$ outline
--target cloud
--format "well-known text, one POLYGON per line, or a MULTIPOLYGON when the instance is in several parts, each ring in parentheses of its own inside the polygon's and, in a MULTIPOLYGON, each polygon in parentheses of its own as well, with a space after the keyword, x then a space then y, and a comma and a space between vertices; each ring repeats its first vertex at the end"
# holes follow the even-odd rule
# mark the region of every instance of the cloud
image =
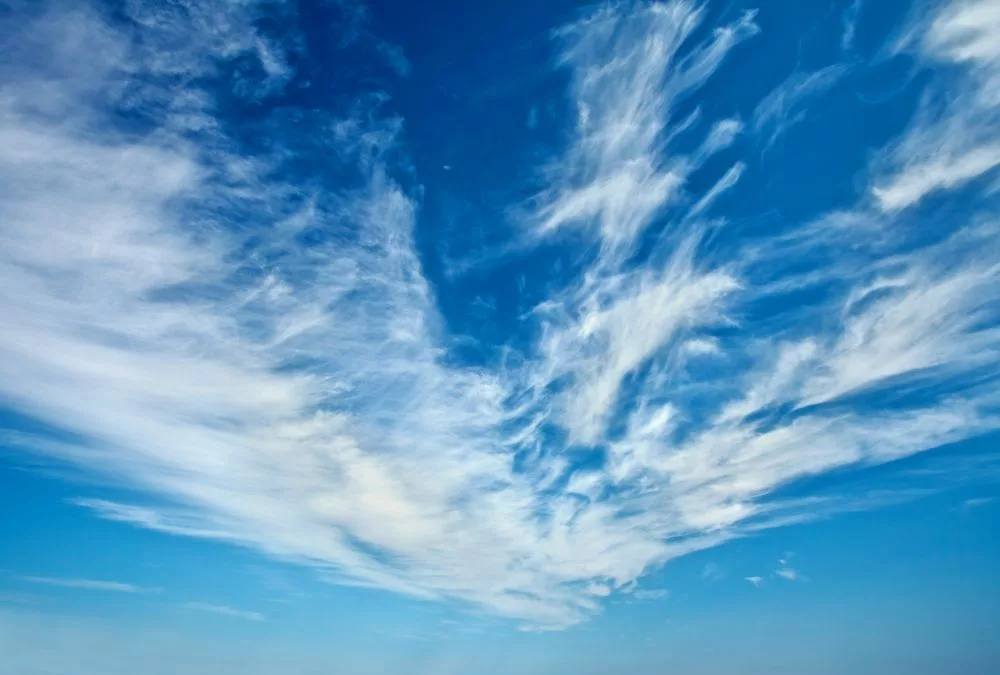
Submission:
POLYGON ((637 590, 631 595, 639 600, 651 600, 664 599, 670 596, 670 591, 667 589, 650 589, 648 590, 637 590))
POLYGON ((964 500, 962 503, 963 508, 970 509, 986 506, 992 504, 995 500, 995 498, 989 497, 982 497, 980 498, 972 498, 964 500))
POLYGON ((806 579, 798 570, 788 567, 783 567, 776 570, 775 574, 783 579, 790 581, 805 581, 806 579))
POLYGON ((363 3, 352 0, 332 3, 339 16, 332 27, 331 33, 337 36, 341 47, 358 47, 367 48, 377 54, 382 64, 388 67, 398 77, 405 78, 409 76, 412 70, 412 65, 406 56, 401 46, 385 40, 374 34, 371 29, 372 19, 369 7, 363 3))
MULTIPOLYGON (((564 46, 561 62, 572 72, 572 91, 577 115, 574 143, 564 156, 547 169, 554 183, 539 196, 535 224, 540 235, 547 235, 567 226, 595 228, 608 255, 627 253, 635 239, 666 206, 678 199, 688 174, 696 167, 691 158, 663 158, 671 138, 670 120, 675 105, 707 81, 734 47, 758 32, 753 13, 747 13, 731 24, 716 29, 704 42, 687 47, 691 35, 703 20, 703 9, 687 1, 616 8, 610 5, 557 32, 564 46)), ((717 146, 721 131, 717 130, 708 143, 717 146)))
POLYGON ((739 283, 724 271, 701 272, 694 267, 691 257, 695 242, 682 244, 661 271, 644 271, 610 277, 605 283, 584 288, 572 304, 572 314, 565 315, 566 303, 546 316, 549 321, 541 346, 546 370, 543 375, 550 380, 571 376, 576 386, 563 395, 563 421, 575 442, 592 444, 600 440, 625 378, 666 345, 673 343, 689 333, 691 327, 708 326, 720 322, 719 306, 724 297, 738 289, 739 283))
POLYGON ((891 213, 914 207, 930 195, 957 188, 991 172, 1000 162, 1000 135, 997 131, 1000 114, 1000 45, 995 36, 1000 17, 996 4, 990 0, 963 0, 938 9, 910 28, 896 47, 899 52, 910 52, 928 66, 948 68, 952 77, 938 83, 931 95, 926 96, 909 129, 890 154, 875 165, 880 176, 870 190, 876 202, 883 211, 891 213))
MULTIPOLYGON (((610 598, 669 560, 759 531, 885 500, 782 498, 780 488, 804 477, 891 461, 998 427, 991 377, 998 359, 997 225, 988 213, 921 226, 942 235, 931 241, 907 238, 903 208, 883 209, 870 194, 823 218, 720 241, 726 221, 719 194, 739 191, 746 164, 736 159, 701 192, 687 178, 716 153, 731 152, 743 125, 731 115, 702 123, 705 112, 676 113, 758 30, 752 12, 713 27, 700 5, 677 2, 604 6, 554 34, 576 119, 522 215, 535 243, 572 230, 592 253, 533 293, 540 299, 522 318, 533 337, 502 349, 504 359, 463 360, 415 245, 421 197, 390 100, 378 92, 357 96, 344 110, 277 109, 246 117, 217 104, 249 77, 248 106, 271 75, 234 65, 300 50, 299 41, 256 43, 256 3, 197 2, 175 12, 129 2, 123 24, 94 9, 2 17, 14 59, 5 59, 0 107, 0 233, 2 398, 7 406, 67 432, 63 441, 21 435, 17 447, 58 459, 130 490, 127 497, 74 499, 98 517, 171 534, 224 541, 311 568, 323 579, 436 600, 454 600, 533 629, 559 629, 588 619, 610 598), (817 299, 788 301, 789 290, 805 288, 817 299)), ((944 77, 972 101, 989 98, 971 85, 989 83, 982 36, 963 43, 946 30, 931 45, 963 78, 944 77)), ((873 171, 873 185, 892 191, 916 165, 938 124, 916 120, 873 171)), ((768 130, 798 116, 801 92, 762 112, 768 130)))
POLYGON ((129 583, 113 581, 93 580, 89 579, 31 576, 18 576, 17 579, 22 582, 73 589, 103 591, 125 593, 141 593, 154 592, 158 589, 143 588, 129 583))
POLYGON ((759 588, 763 582, 762 577, 756 576, 751 576, 743 578, 750 583, 755 587, 759 588))
POLYGON ((716 199, 723 193, 735 186, 739 180, 745 168, 745 164, 739 162, 732 166, 692 208, 689 213, 689 217, 695 217, 700 215, 709 208, 716 199))
POLYGON ((842 20, 843 28, 841 36, 841 49, 845 51, 853 49, 856 30, 863 3, 863 0, 853 0, 849 6, 844 11, 842 15, 842 20))
POLYGON ((717 581, 723 579, 725 576, 725 572, 717 563, 711 562, 706 564, 701 573, 701 579, 709 581, 717 581))
POLYGON ((211 604, 199 602, 189 602, 182 605, 183 608, 195 611, 214 614, 231 618, 235 618, 253 621, 261 621, 265 620, 265 616, 257 612, 235 609, 228 606, 211 604))
POLYGON ((832 65, 813 72, 795 72, 774 89, 757 104, 753 114, 752 127, 755 134, 763 140, 765 148, 770 147, 793 126, 803 121, 806 115, 804 108, 810 100, 827 92, 842 78, 847 71, 846 65, 832 65))
POLYGON ((412 66, 400 46, 383 41, 378 41, 378 48, 385 58, 392 70, 400 77, 408 77, 412 70, 412 66))

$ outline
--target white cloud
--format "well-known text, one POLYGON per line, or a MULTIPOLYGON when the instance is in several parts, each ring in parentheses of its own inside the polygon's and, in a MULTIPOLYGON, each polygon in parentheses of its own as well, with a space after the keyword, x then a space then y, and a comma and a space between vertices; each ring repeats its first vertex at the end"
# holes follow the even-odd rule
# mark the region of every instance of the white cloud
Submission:
MULTIPOLYGON (((710 38, 697 45, 687 46, 691 34, 703 20, 703 9, 690 2, 677 1, 620 8, 606 6, 590 16, 561 30, 559 36, 565 45, 561 62, 572 69, 572 90, 578 114, 575 142, 563 158, 548 168, 554 184, 540 196, 536 227, 543 235, 569 225, 597 229, 607 254, 617 256, 629 251, 635 239, 665 207, 680 198, 687 175, 693 169, 691 157, 664 158, 673 131, 670 124, 675 103, 702 85, 715 72, 731 49, 759 31, 750 12, 729 25, 716 29, 710 38)), ((707 152, 727 145, 739 130, 736 121, 726 121, 709 134, 707 152)))
POLYGON ((223 605, 218 605, 200 602, 188 602, 181 606, 184 608, 190 610, 214 614, 225 617, 242 619, 253 621, 261 621, 265 620, 265 616, 257 612, 242 610, 223 605))
POLYGON ((992 248, 987 240, 977 235, 967 242, 964 236, 908 258, 901 258, 893 274, 877 278, 870 285, 858 287, 844 305, 844 330, 812 379, 803 384, 803 396, 807 404, 830 400, 843 394, 905 375, 916 375, 930 368, 946 369, 954 372, 969 371, 995 359, 1000 348, 994 331, 977 329, 984 322, 990 323, 997 317, 996 265, 990 258, 995 249, 982 259, 967 246, 992 248))
POLYGON ((740 120, 731 118, 722 120, 716 123, 704 141, 697 155, 699 158, 706 158, 725 148, 731 146, 740 133, 744 131, 744 125, 740 120))
POLYGON ((760 101, 754 110, 752 124, 754 133, 761 137, 766 147, 770 147, 793 126, 803 121, 806 114, 804 107, 809 100, 821 95, 830 89, 848 72, 844 65, 833 65, 810 73, 796 72, 791 75, 760 101))
POLYGON ((745 166, 742 162, 738 162, 729 169, 692 208, 689 212, 689 217, 695 217, 706 211, 719 196, 736 185, 743 173, 745 166))
POLYGON ((853 49, 855 36, 860 13, 861 12, 863 0, 854 0, 844 11, 842 15, 842 20, 843 28, 841 36, 841 47, 844 51, 853 49))
POLYGON ((886 185, 872 188, 872 193, 884 211, 896 211, 912 206, 929 194, 933 192, 955 188, 985 173, 1000 164, 1000 144, 977 147, 970 147, 963 145, 942 155, 934 156, 909 166, 886 185))
POLYGON ((787 567, 783 567, 775 571, 776 575, 788 581, 804 581, 806 580, 797 569, 787 567))
POLYGON ((984 67, 991 69, 1000 64, 1000 42, 995 31, 1000 25, 1000 8, 991 0, 961 0, 945 7, 934 16, 924 37, 924 47, 933 55, 961 63, 966 63, 978 68, 984 67))
POLYGON ((967 499, 962 502, 962 507, 969 509, 983 507, 992 504, 995 500, 995 498, 989 497, 981 497, 979 498, 973 498, 967 499))
POLYGON ((750 583, 755 587, 759 588, 763 582, 762 577, 756 576, 751 576, 743 578, 750 583))
POLYGON ((661 273, 640 273, 613 277, 598 285, 583 289, 583 295, 576 301, 575 316, 552 313, 541 347, 547 369, 543 374, 551 380, 570 374, 575 385, 564 397, 563 419, 575 442, 590 444, 600 442, 610 412, 617 401, 622 380, 667 345, 671 344, 694 327, 720 322, 719 304, 724 297, 738 288, 738 282, 723 271, 702 273, 693 268, 690 258, 694 244, 682 246, 661 273))
POLYGON ((73 589, 103 591, 125 593, 139 593, 152 592, 156 590, 137 586, 129 583, 115 581, 97 580, 77 578, 45 577, 37 576, 17 576, 19 581, 35 584, 59 587, 73 589))
POLYGON ((758 375, 753 377, 744 398, 730 403, 722 411, 719 421, 725 422, 743 419, 777 402, 789 400, 802 371, 816 355, 817 345, 813 339, 806 339, 800 342, 780 345, 777 350, 777 357, 774 364, 764 376, 758 375))
POLYGON ((670 592, 668 589, 649 589, 647 590, 637 590, 631 595, 639 600, 654 600, 669 598, 670 592))
POLYGON ((881 173, 872 188, 872 194, 882 210, 890 213, 913 207, 929 195, 960 187, 993 170, 1000 162, 1000 68, 1000 11, 993 0, 963 0, 939 8, 907 32, 897 49, 911 51, 929 66, 950 69, 950 77, 925 99, 909 130, 900 140, 892 153, 878 165, 881 173))

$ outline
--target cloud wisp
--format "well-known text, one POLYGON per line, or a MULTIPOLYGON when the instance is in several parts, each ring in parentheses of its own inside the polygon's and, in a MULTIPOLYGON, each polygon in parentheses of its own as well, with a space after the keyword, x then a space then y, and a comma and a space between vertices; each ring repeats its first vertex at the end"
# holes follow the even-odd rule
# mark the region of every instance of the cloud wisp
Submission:
POLYGON ((160 589, 139 587, 133 584, 124 582, 78 578, 47 577, 24 575, 17 577, 17 580, 28 583, 62 588, 123 593, 147 593, 156 592, 160 589))
POLYGON ((819 97, 833 87, 847 72, 847 66, 837 64, 809 73, 798 72, 794 73, 762 99, 755 109, 753 115, 753 131, 761 138, 765 148, 769 148, 792 127, 807 119, 806 104, 809 100, 819 97))
POLYGON ((841 35, 841 49, 845 51, 853 49, 854 45, 857 26, 862 9, 863 0, 853 0, 849 6, 842 12, 842 23, 843 29, 841 35))
POLYGON ((672 136, 686 125, 671 124, 675 106, 703 85, 717 70, 731 50, 758 32, 752 11, 744 14, 733 23, 719 27, 704 41, 691 45, 691 35, 703 20, 703 9, 685 1, 626 7, 607 6, 556 33, 563 46, 561 62, 572 72, 572 94, 577 114, 574 142, 564 156, 547 168, 552 184, 538 198, 536 229, 543 236, 565 227, 595 227, 607 255, 615 257, 625 254, 663 208, 680 197, 687 177, 702 161, 732 140, 727 126, 710 135, 702 151, 691 157, 672 157, 667 154, 672 136))
POLYGON ((787 581, 806 581, 807 579, 796 569, 788 567, 783 567, 775 570, 775 575, 787 581))
MULTIPOLYGON (((995 402, 985 385, 965 386, 969 373, 992 374, 1000 348, 996 223, 973 218, 934 242, 891 247, 879 233, 932 192, 944 193, 990 171, 988 157, 942 179, 965 155, 929 152, 933 133, 974 127, 972 115, 992 115, 995 55, 986 35, 960 30, 976 3, 941 11, 914 45, 959 74, 941 81, 978 107, 943 121, 915 121, 877 169, 871 194, 839 215, 751 239, 729 253, 712 247, 726 193, 738 190, 748 163, 735 159, 699 194, 689 182, 744 131, 739 119, 676 114, 760 29, 752 12, 710 27, 704 6, 679 1, 605 6, 554 34, 575 115, 566 150, 549 162, 525 223, 533 241, 554 240, 570 231, 594 245, 593 259, 529 313, 539 339, 498 367, 458 359, 414 243, 420 207, 398 120, 378 91, 335 113, 313 108, 251 124, 223 113, 219 91, 256 103, 294 82, 297 42, 259 35, 257 3, 178 2, 174 11, 129 2, 125 24, 93 8, 0 17, 15 58, 0 66, 0 233, 2 400, 6 406, 75 434, 73 442, 40 438, 22 443, 136 491, 135 499, 80 498, 75 503, 100 517, 173 534, 227 541, 313 568, 330 582, 377 587, 421 598, 456 601, 539 628, 558 629, 587 619, 614 592, 628 592, 646 572, 675 558, 761 529, 814 518, 818 503, 775 496, 789 482, 841 468, 886 462, 998 427, 995 402), (758 324, 747 307, 818 282, 830 290, 816 306, 797 305, 758 324), (850 259, 830 261, 847 239, 858 242, 850 259), (815 260, 808 274, 791 265, 815 260), (245 141, 265 135, 266 148, 245 141)), ((796 119, 802 83, 759 115, 768 130, 796 119)), ((195 602, 187 608, 260 621, 257 613, 195 602)))
POLYGON ((199 602, 189 602, 182 605, 184 609, 217 615, 230 618, 234 618, 252 621, 264 621, 266 617, 262 613, 237 609, 228 606, 199 602))

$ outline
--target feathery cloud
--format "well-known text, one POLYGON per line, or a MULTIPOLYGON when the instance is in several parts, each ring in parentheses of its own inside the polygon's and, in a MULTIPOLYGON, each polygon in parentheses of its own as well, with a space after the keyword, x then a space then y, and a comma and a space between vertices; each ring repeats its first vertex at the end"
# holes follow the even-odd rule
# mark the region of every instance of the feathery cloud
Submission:
POLYGON ((770 147, 793 126, 802 122, 806 115, 804 108, 808 101, 823 94, 833 87, 847 73, 847 67, 837 64, 810 73, 796 72, 791 75, 774 89, 758 103, 753 114, 753 132, 762 138, 765 148, 770 147))
MULTIPOLYGON (((703 9, 686 1, 620 7, 606 6, 589 16, 558 31, 557 36, 564 46, 561 62, 572 71, 572 92, 577 112, 576 137, 571 148, 548 169, 553 184, 538 197, 537 229, 543 236, 566 226, 595 226, 607 255, 618 256, 628 252, 638 236, 665 206, 679 198, 687 177, 697 164, 694 158, 664 156, 672 138, 671 121, 674 105, 707 82, 733 48, 759 31, 751 11, 730 24, 716 29, 704 42, 688 46, 691 35, 703 20, 703 9)), ((715 130, 701 159, 721 145, 720 138, 730 137, 737 130, 727 127, 715 130)))
POLYGON ((962 0, 937 9, 908 31, 896 49, 913 53, 926 65, 946 68, 951 76, 937 85, 933 95, 926 96, 908 131, 898 142, 892 153, 878 164, 883 175, 872 188, 872 196, 883 211, 893 213, 913 207, 930 195, 960 187, 990 172, 1000 164, 1000 85, 1000 41, 996 37, 1000 24, 1000 10, 992 0, 962 0))

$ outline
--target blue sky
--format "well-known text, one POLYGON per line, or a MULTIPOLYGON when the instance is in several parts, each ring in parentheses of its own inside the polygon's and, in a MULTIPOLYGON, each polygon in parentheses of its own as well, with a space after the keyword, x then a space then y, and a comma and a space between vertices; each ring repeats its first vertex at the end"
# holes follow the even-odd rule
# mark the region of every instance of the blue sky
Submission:
POLYGON ((0 673, 218 673, 496 674, 701 673, 993 673, 1000 669, 997 510, 1000 348, 1000 4, 994 0, 935 2, 451 2, 49 0, 0 2, 0 317, 0 673))

